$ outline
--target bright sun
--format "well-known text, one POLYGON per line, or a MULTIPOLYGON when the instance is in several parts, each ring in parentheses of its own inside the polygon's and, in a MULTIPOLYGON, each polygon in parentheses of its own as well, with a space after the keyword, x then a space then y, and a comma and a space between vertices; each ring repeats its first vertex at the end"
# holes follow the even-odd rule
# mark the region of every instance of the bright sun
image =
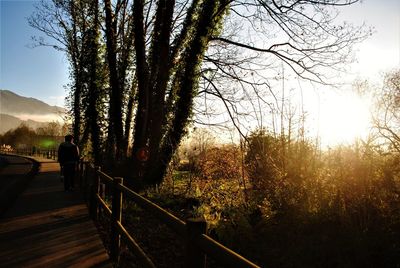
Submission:
POLYGON ((355 93, 351 92, 342 93, 341 94, 337 93, 330 93, 321 101, 319 111, 320 109, 319 124, 319 135, 321 138, 322 145, 329 146, 334 146, 342 143, 347 144, 352 143, 357 138, 365 138, 368 134, 370 127, 370 110, 368 101, 362 98, 355 93))

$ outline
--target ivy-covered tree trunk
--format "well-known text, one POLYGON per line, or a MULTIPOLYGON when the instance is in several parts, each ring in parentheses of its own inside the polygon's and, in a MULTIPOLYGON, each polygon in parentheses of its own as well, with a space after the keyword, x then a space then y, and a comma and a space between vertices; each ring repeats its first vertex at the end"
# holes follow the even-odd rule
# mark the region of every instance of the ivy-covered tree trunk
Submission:
POLYGON ((101 96, 103 77, 99 51, 99 29, 100 25, 99 18, 99 5, 98 0, 92 1, 92 10, 93 22, 88 34, 89 35, 88 48, 89 53, 88 58, 90 59, 89 64, 89 78, 88 99, 87 118, 90 129, 91 143, 94 162, 98 166, 102 160, 101 139, 100 135, 101 133, 100 121, 101 117, 99 113, 102 109, 101 104, 101 96))
POLYGON ((147 145, 148 127, 148 117, 150 97, 149 88, 149 69, 146 57, 146 52, 144 7, 144 0, 138 0, 134 2, 133 14, 134 20, 134 27, 135 39, 134 41, 136 57, 136 67, 137 89, 137 108, 135 117, 134 136, 132 154, 132 159, 133 163, 132 170, 133 176, 138 177, 141 173, 141 166, 136 156, 139 150, 147 145))
POLYGON ((228 2, 222 1, 207 0, 202 3, 198 12, 198 20, 193 29, 193 34, 183 52, 183 56, 180 62, 175 75, 177 83, 173 85, 177 87, 176 91, 177 99, 173 106, 173 113, 169 124, 163 127, 168 128, 162 141, 159 145, 159 153, 150 164, 147 172, 148 176, 146 178, 150 184, 157 184, 161 182, 164 175, 173 155, 180 143, 182 138, 186 133, 186 129, 192 114, 193 100, 197 93, 198 84, 200 76, 200 68, 211 37, 215 34, 225 14, 228 2))
POLYGON ((73 98, 72 96, 73 104, 72 102, 73 118, 73 133, 76 143, 82 150, 81 145, 81 103, 83 88, 83 83, 82 79, 83 75, 81 51, 79 47, 77 27, 78 20, 77 17, 75 4, 71 2, 68 7, 71 15, 72 25, 71 33, 69 37, 70 40, 68 50, 71 61, 72 68, 73 78, 74 83, 72 92, 73 98))
POLYGON ((174 7, 174 0, 165 0, 159 2, 156 16, 155 27, 155 34, 153 38, 153 43, 151 49, 150 64, 151 62, 151 76, 150 81, 152 82, 150 86, 151 98, 149 105, 148 128, 149 126, 148 136, 149 158, 147 166, 147 171, 145 177, 149 176, 148 171, 154 169, 160 154, 160 147, 161 141, 166 129, 163 125, 166 114, 165 111, 165 97, 172 67, 170 55, 170 41, 172 18, 174 7))
POLYGON ((171 37, 175 0, 159 0, 155 13, 154 26, 149 53, 146 53, 144 13, 144 1, 135 1, 134 6, 135 29, 136 71, 138 86, 138 106, 135 120, 133 155, 133 169, 134 177, 139 177, 147 184, 157 184, 161 182, 169 163, 183 136, 186 132, 186 128, 191 116, 191 112, 199 78, 200 66, 212 35, 218 27, 224 15, 227 4, 223 1, 193 1, 189 9, 181 32, 171 44, 171 37), (139 150, 147 150, 149 159, 144 163, 140 164, 137 155, 139 150))
POLYGON ((73 130, 73 136, 74 136, 78 146, 80 147, 81 141, 81 109, 80 105, 81 101, 82 87, 78 72, 74 72, 79 76, 75 78, 73 94, 73 121, 72 126, 73 130))

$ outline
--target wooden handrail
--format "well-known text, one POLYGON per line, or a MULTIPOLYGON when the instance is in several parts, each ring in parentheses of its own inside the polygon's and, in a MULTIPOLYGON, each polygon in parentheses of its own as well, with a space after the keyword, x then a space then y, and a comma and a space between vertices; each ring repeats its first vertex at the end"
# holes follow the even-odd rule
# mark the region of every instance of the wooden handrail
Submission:
POLYGON ((115 223, 119 232, 120 232, 123 237, 127 241, 128 247, 134 251, 142 261, 143 262, 141 263, 147 267, 152 268, 156 267, 152 261, 146 254, 139 245, 120 222, 119 221, 115 223))
POLYGON ((98 173, 98 174, 105 183, 109 184, 113 184, 114 179, 105 173, 99 170, 98 173))
POLYGON ((186 231, 186 223, 175 216, 154 203, 138 194, 127 187, 123 185, 118 185, 121 191, 122 191, 140 206, 151 212, 166 224, 177 233, 181 235, 186 231))
POLYGON ((241 268, 254 267, 260 267, 248 260, 242 256, 221 244, 205 234, 200 235, 195 241, 201 249, 205 251, 208 254, 212 256, 218 256, 218 260, 225 264, 229 265, 229 267, 241 268))
POLYGON ((112 215, 112 211, 111 210, 106 203, 98 193, 96 196, 96 198, 97 200, 103 209, 104 209, 108 216, 111 216, 112 215))
POLYGON ((58 157, 58 151, 55 149, 57 148, 47 149, 36 148, 36 149, 31 148, 19 149, 5 150, 2 148, 0 148, 0 153, 6 154, 10 154, 30 156, 40 156, 44 158, 56 160, 58 157))
MULTIPOLYGON (((186 242, 187 254, 195 254, 187 257, 186 267, 204 267, 204 256, 200 251, 210 255, 214 260, 230 267, 248 268, 249 267, 253 268, 260 267, 221 244, 205 234, 205 226, 202 222, 190 221, 186 223, 157 205, 122 184, 122 178, 113 178, 101 171, 100 167, 94 167, 88 163, 84 163, 86 176, 88 174, 87 169, 90 168, 95 171, 92 189, 93 198, 88 199, 95 204, 90 204, 92 218, 97 219, 98 208, 102 207, 106 213, 112 219, 111 228, 112 246, 111 251, 113 260, 118 262, 119 240, 119 235, 123 238, 134 253, 139 256, 145 267, 156 267, 151 260, 132 237, 121 223, 121 214, 122 194, 131 199, 137 204, 154 215, 179 235, 186 238, 186 242), (99 194, 100 182, 104 182, 113 188, 112 203, 113 205, 111 210, 99 194), (197 261, 193 262, 194 257, 197 261)), ((86 177, 85 181, 89 181, 86 177)))

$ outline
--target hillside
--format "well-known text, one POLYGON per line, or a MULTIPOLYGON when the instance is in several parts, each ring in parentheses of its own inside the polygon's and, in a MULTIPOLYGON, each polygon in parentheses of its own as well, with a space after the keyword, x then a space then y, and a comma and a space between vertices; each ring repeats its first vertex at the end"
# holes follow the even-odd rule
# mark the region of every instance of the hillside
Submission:
POLYGON ((44 102, 36 99, 22 96, 16 94, 11 91, 7 90, 0 90, 0 113, 3 114, 18 116, 20 114, 44 115, 49 114, 55 114, 64 113, 65 109, 61 107, 55 106, 51 106, 44 102))
POLYGON ((65 114, 65 109, 61 107, 48 105, 47 103, 33 98, 21 96, 9 90, 0 90, 0 135, 11 129, 17 128, 22 123, 34 129, 45 125, 46 123, 60 120, 60 115, 65 114))
POLYGON ((20 125, 23 121, 16 117, 4 114, 0 114, 0 134, 2 134, 9 130, 14 128, 20 125))

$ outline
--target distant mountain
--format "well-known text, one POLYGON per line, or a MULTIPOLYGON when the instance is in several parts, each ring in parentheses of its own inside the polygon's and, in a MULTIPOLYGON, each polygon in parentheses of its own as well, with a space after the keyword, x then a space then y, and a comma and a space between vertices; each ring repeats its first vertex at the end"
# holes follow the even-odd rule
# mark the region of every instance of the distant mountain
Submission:
POLYGON ((0 90, 0 113, 3 114, 13 115, 26 114, 38 115, 53 114, 61 114, 65 113, 65 109, 61 107, 55 106, 51 106, 44 102, 33 98, 24 97, 16 94, 11 91, 7 90, 0 90))
POLYGON ((65 115, 65 109, 57 106, 51 106, 44 102, 36 99, 22 96, 8 90, 0 90, 0 134, 17 127, 22 123, 34 129, 46 125, 46 122, 59 121, 60 119, 60 115, 65 115))

